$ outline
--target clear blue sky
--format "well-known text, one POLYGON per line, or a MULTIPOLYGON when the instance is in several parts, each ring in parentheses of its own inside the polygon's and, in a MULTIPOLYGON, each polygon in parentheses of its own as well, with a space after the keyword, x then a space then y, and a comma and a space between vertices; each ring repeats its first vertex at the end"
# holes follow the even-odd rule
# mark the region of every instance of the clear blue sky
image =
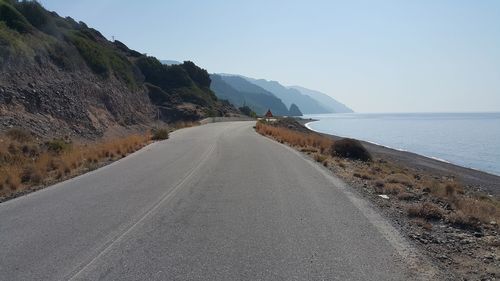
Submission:
POLYGON ((211 72, 232 73, 278 81, 286 85, 300 85, 327 93, 350 106, 358 112, 429 112, 500 111, 500 0, 486 0, 350 1, 279 1, 267 0, 235 1, 209 0, 160 0, 138 1, 110 0, 41 0, 46 8, 82 21, 99 30, 110 39, 112 35, 134 49, 161 59, 190 60, 211 72))

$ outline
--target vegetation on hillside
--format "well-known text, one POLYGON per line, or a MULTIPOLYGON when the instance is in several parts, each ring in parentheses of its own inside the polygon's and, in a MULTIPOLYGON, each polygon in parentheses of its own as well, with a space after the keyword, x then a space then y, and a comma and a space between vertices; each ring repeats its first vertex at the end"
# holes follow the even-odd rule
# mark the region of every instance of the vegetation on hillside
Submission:
POLYGON ((200 107, 196 110, 192 110, 191 114, 198 114, 198 118, 208 115, 220 115, 222 106, 215 95, 210 89, 211 80, 208 72, 189 61, 179 65, 163 65, 156 58, 143 55, 136 51, 130 49, 120 41, 109 42, 101 33, 82 22, 77 22, 70 17, 62 18, 54 12, 50 12, 43 8, 40 3, 33 1, 0 0, 0 62, 3 62, 0 68, 19 64, 38 65, 42 66, 47 63, 46 58, 63 71, 80 71, 86 67, 97 76, 104 80, 111 79, 121 81, 133 91, 143 87, 145 82, 149 85, 146 90, 153 89, 154 93, 149 94, 154 105, 171 108, 168 112, 172 112, 175 107, 184 103, 190 103, 200 107))
POLYGON ((155 58, 143 56, 137 59, 136 64, 144 76, 145 82, 155 85, 163 91, 161 92, 156 90, 154 94, 155 98, 152 102, 159 101, 163 103, 167 100, 171 100, 167 96, 172 95, 181 100, 213 108, 217 102, 217 98, 209 88, 211 82, 210 77, 207 71, 198 67, 194 63, 187 61, 182 64, 176 65, 165 65, 155 58))
POLYGON ((240 112, 245 115, 250 117, 255 118, 257 117, 257 115, 250 107, 245 105, 246 106, 239 107, 240 112))
POLYGON ((281 100, 276 97, 271 93, 255 85, 240 77, 234 76, 224 76, 213 74, 211 76, 212 81, 211 88, 220 99, 226 99, 236 106, 241 107, 247 106, 258 115, 264 115, 268 109, 271 109, 273 113, 278 116, 290 115, 288 110, 281 100))

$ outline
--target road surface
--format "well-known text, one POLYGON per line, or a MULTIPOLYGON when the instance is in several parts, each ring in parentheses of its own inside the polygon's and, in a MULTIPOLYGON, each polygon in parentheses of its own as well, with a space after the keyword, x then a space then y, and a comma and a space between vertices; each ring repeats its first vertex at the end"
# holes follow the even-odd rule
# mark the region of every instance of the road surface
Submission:
POLYGON ((155 143, 119 161, 95 171, 22 197, 0 204, 0 280, 402 280, 415 277, 408 254, 411 250, 401 237, 362 200, 349 192, 344 185, 321 168, 291 149, 255 133, 252 128, 254 122, 227 122, 185 129, 173 133, 169 140, 155 143))

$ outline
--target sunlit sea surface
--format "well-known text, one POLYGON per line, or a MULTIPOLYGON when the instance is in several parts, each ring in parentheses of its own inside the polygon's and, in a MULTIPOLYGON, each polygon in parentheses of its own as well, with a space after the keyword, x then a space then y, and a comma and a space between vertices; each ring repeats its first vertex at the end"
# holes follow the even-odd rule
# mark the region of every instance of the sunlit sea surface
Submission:
POLYGON ((500 176, 500 113, 427 113, 383 114, 337 114, 307 115, 303 117, 320 120, 306 124, 311 130, 334 135, 359 139, 396 149, 408 151, 466 167, 472 168, 495 174, 500 176))

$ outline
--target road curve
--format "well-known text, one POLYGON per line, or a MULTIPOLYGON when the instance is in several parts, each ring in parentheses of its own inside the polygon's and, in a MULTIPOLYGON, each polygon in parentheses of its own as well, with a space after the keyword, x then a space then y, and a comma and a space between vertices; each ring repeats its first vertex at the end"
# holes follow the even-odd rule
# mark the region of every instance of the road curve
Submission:
POLYGON ((404 242, 379 216, 318 167, 291 149, 256 134, 252 128, 254 122, 227 122, 185 129, 173 133, 169 140, 155 143, 123 159, 103 168, 34 193, 0 204, 0 280, 407 280, 415 277, 411 271, 404 242))

